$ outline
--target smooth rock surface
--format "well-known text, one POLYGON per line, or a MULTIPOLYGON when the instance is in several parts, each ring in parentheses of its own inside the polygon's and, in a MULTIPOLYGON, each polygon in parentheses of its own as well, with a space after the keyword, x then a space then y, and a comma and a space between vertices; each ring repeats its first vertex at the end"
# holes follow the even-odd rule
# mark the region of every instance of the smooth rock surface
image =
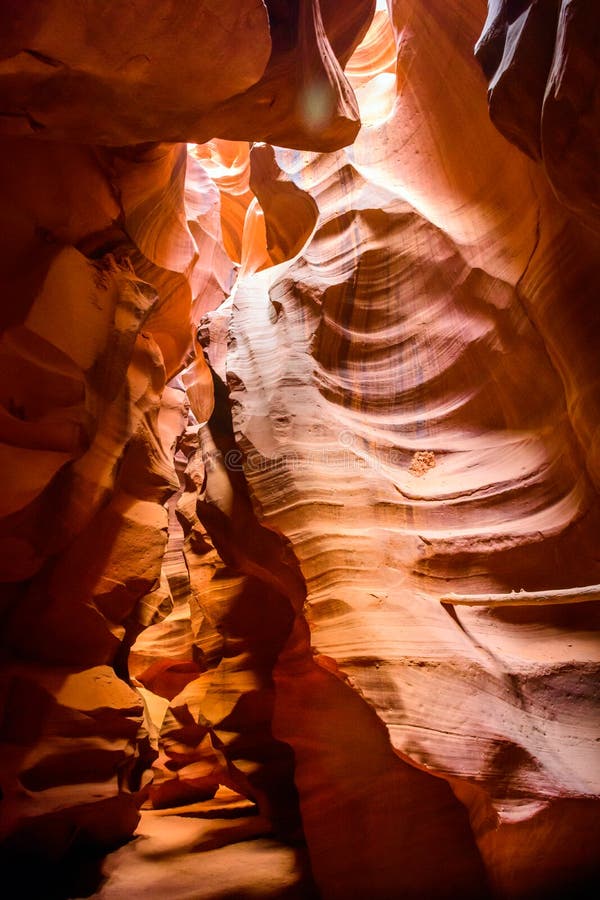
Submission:
POLYGON ((599 767, 600 402, 597 205, 597 13, 586 0, 508 3, 479 0, 390 0, 387 11, 371 0, 278 2, 87 4, 24 1, 2 4, 0 49, 0 278, 0 617, 0 771, 3 868, 19 875, 22 896, 176 897, 322 897, 326 900, 583 896, 597 874, 599 767), (102 863, 101 855, 132 836, 143 806, 139 836, 102 863))
POLYGON ((310 900, 317 897, 310 877, 304 851, 284 845, 264 835, 265 825, 256 819, 242 820, 198 820, 172 815, 164 819, 145 811, 136 832, 136 840, 107 858, 103 870, 105 882, 99 891, 91 896, 97 900, 120 900, 125 896, 135 900, 170 897, 176 900, 207 900, 231 898, 271 898, 288 897, 292 900, 310 900))
POLYGON ((600 227, 599 85, 600 25, 597 6, 593 0, 558 0, 512 3, 507 0, 496 0, 489 3, 488 17, 476 47, 476 54, 489 81, 489 105, 492 120, 503 134, 530 156, 541 161, 554 190, 563 203, 597 231, 600 227))
MULTIPOLYGON (((598 788, 598 603, 568 605, 569 592, 598 582, 597 399, 598 369, 593 350, 598 324, 592 298, 598 243, 560 208, 539 169, 495 134, 487 115, 484 85, 469 50, 477 35, 477 5, 393 3, 392 20, 398 55, 395 81, 385 79, 390 35, 377 20, 367 41, 377 46, 372 75, 382 86, 371 91, 365 64, 356 66, 357 89, 368 110, 355 146, 332 156, 276 152, 278 167, 319 205, 319 224, 296 260, 259 272, 242 272, 232 304, 227 372, 232 395, 234 424, 255 509, 265 523, 290 539, 308 586, 306 614, 313 647, 385 721, 392 745, 402 758, 444 778, 469 811, 472 830, 495 891, 527 895, 575 882, 595 866, 596 808, 598 788), (506 609, 441 606, 440 595, 522 591, 568 590, 563 605, 506 609), (577 852, 542 840, 546 828, 573 830, 577 852), (396 92, 395 102, 382 104, 382 90, 396 92)), ((318 738, 307 741, 309 669, 292 682, 286 653, 295 654, 292 638, 276 669, 275 733, 295 747, 301 810, 317 880, 326 896, 356 891, 371 859, 368 838, 345 854, 340 828, 332 835, 318 812, 318 795, 335 804, 359 790, 360 765, 343 789, 331 776, 318 782, 318 738)), ((401 881, 397 871, 371 884, 377 897, 401 881)), ((366 809, 353 801, 343 819, 364 822, 366 809)), ((410 834, 427 840, 428 824, 416 822, 410 834)), ((403 888, 412 891, 408 867, 403 888)))

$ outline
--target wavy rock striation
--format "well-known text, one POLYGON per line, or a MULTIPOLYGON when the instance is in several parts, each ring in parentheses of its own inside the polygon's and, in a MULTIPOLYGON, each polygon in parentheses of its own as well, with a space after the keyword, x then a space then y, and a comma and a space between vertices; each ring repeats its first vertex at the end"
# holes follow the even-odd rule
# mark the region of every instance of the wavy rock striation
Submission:
MULTIPOLYGON (((317 888, 323 898, 534 897, 580 890, 597 866, 600 402, 594 286, 598 277, 594 42, 597 21, 588 3, 491 3, 486 23, 482 0, 389 0, 389 15, 369 0, 307 0, 228 3, 104 4, 36 3, 5 3, 0 14, 0 136, 3 305, 0 314, 0 614, 2 618, 0 752, 2 862, 17 867, 31 896, 54 892, 49 868, 128 839, 145 800, 151 805, 138 847, 160 860, 271 832, 306 845, 317 888), (232 812, 240 821, 213 828, 192 818, 232 812)), ((289 872, 263 892, 296 890, 289 872)))
MULTIPOLYGON (((539 169, 496 135, 487 117, 484 86, 470 51, 477 34, 479 5, 393 3, 390 31, 380 16, 365 42, 374 46, 373 82, 361 60, 347 68, 366 107, 364 126, 352 148, 327 156, 276 151, 277 167, 299 188, 312 196, 320 211, 317 228, 295 260, 240 278, 232 305, 227 373, 234 404, 234 424, 253 501, 264 522, 289 537, 307 581, 307 612, 313 646, 377 712, 399 757, 446 780, 469 810, 473 834, 495 890, 520 897, 577 881, 594 865, 598 786, 597 601, 593 586, 598 584, 597 371, 591 289, 598 258, 595 239, 555 201, 539 169), (388 78, 391 35, 398 47, 395 78, 388 78), (450 604, 453 595, 480 596, 479 606, 450 604), (531 605, 535 597, 559 596, 558 604, 531 605)), ((342 803, 333 772, 320 784, 315 773, 319 753, 298 724, 310 728, 300 681, 291 701, 285 650, 274 677, 281 694, 274 730, 295 748, 301 808, 315 874, 326 895, 360 896, 360 873, 368 870, 368 838, 344 854, 340 827, 331 835, 317 811, 320 802, 342 803)), ((351 796, 365 783, 359 763, 346 785, 351 796)), ((345 815, 357 830, 366 810, 349 806, 345 815)), ((425 841, 430 820, 413 828, 425 841)), ((374 895, 385 897, 384 877, 374 895)))

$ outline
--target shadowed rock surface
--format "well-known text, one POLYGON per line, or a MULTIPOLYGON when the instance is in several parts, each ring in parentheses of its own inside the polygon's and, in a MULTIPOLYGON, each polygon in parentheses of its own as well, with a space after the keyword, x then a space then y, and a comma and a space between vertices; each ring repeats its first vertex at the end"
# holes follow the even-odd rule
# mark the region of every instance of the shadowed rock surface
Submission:
POLYGON ((129 898, 321 897, 325 900, 593 896, 598 888, 600 485, 597 131, 598 12, 590 2, 489 2, 448 0, 390 0, 386 11, 370 0, 329 0, 98 4, 24 1, 0 8, 0 271, 3 289, 0 317, 0 662, 0 834, 3 868, 19 879, 21 896, 129 898))

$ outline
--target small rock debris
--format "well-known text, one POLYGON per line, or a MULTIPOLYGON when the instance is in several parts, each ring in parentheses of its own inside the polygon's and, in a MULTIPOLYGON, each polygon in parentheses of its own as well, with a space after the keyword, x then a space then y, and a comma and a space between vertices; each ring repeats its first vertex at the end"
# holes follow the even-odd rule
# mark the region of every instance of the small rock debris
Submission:
POLYGON ((431 451, 416 451, 413 456, 409 469, 410 473, 418 477, 423 476, 430 469, 436 466, 435 454, 431 451))

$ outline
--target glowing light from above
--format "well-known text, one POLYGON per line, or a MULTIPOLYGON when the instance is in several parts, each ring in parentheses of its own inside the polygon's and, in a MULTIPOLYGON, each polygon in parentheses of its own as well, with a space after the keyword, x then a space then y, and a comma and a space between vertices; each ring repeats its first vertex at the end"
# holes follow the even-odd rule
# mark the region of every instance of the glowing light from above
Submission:
POLYGON ((361 120, 364 127, 373 127, 385 121, 393 110, 396 94, 396 76, 392 73, 381 73, 364 85, 356 89, 356 94, 361 114, 361 120))
POLYGON ((306 85, 302 91, 299 100, 299 110, 307 128, 312 131, 317 131, 326 124, 335 111, 335 96, 329 83, 323 80, 315 79, 306 85))

